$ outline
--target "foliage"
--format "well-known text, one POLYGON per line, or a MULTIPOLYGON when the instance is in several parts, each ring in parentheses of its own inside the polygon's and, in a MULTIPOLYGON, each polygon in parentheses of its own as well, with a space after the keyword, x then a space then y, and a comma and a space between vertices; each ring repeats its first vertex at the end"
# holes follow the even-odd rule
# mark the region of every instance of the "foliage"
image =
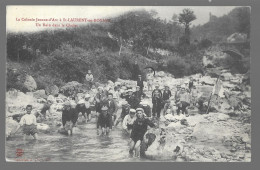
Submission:
POLYGON ((180 13, 178 18, 180 23, 184 25, 185 27, 185 36, 182 38, 184 38, 184 42, 188 44, 190 44, 190 29, 189 25, 190 26, 192 21, 196 19, 196 17, 194 13, 194 11, 190 10, 192 9, 186 8, 184 9, 183 9, 182 13, 180 13))
POLYGON ((212 16, 214 17, 210 21, 203 25, 194 26, 191 30, 193 33, 191 36, 192 39, 198 39, 196 40, 204 39, 208 39, 214 42, 226 42, 226 38, 232 34, 236 32, 243 33, 247 34, 249 38, 250 36, 250 7, 238 7, 233 9, 230 13, 221 17, 212 16))

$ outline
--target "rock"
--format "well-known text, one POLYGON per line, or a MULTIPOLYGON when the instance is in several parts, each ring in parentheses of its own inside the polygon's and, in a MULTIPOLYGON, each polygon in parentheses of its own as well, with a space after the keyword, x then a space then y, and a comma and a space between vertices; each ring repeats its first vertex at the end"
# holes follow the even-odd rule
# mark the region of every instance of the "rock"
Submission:
POLYGON ((6 137, 8 137, 15 132, 16 128, 19 126, 18 122, 14 120, 11 118, 7 118, 6 121, 6 137))
POLYGON ((203 122, 196 124, 196 125, 191 136, 195 137, 198 140, 196 141, 207 142, 205 141, 209 142, 222 143, 223 139, 230 137, 234 135, 234 133, 231 128, 225 126, 221 123, 215 122, 203 122))
POLYGON ((46 103, 47 102, 46 99, 42 98, 37 99, 37 102, 40 103, 46 103))
POLYGON ((37 89, 37 85, 35 80, 34 80, 32 76, 27 75, 25 78, 24 87, 29 91, 33 91, 37 89))
POLYGON ((33 97, 38 99, 41 98, 46 99, 47 97, 46 92, 45 94, 45 90, 38 90, 33 93, 33 97))
POLYGON ((37 123, 37 129, 42 131, 46 131, 45 132, 49 130, 50 129, 49 125, 42 123, 37 123))
POLYGON ((48 96, 49 95, 53 95, 54 96, 59 94, 59 88, 55 85, 51 86, 50 87, 48 86, 45 90, 48 96))

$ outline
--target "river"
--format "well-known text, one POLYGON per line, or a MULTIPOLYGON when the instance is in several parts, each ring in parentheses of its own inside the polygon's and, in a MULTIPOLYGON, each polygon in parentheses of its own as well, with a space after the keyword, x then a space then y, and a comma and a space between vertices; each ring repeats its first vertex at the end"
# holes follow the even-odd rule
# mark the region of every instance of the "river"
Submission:
POLYGON ((96 125, 94 120, 85 124, 79 124, 76 129, 75 133, 71 136, 62 135, 56 130, 46 134, 42 133, 39 133, 39 138, 36 142, 33 138, 27 138, 24 142, 22 135, 16 135, 12 137, 6 141, 6 159, 10 161, 36 161, 71 162, 123 162, 152 161, 138 158, 129 157, 129 152, 128 154, 129 146, 129 137, 123 134, 121 130, 121 126, 113 128, 112 133, 108 136, 98 136, 96 133, 96 125), (19 155, 20 150, 21 148, 23 153, 19 155))

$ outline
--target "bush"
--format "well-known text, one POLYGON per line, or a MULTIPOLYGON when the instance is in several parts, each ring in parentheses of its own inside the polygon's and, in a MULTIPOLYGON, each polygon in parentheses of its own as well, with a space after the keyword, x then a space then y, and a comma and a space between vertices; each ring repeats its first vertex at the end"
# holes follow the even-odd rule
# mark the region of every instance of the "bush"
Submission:
POLYGON ((23 73, 18 71, 14 71, 14 69, 8 68, 7 69, 7 75, 6 79, 7 81, 6 85, 7 91, 11 89, 15 89, 19 90, 23 92, 27 92, 28 91, 25 87, 23 83, 25 80, 25 76, 27 76, 23 73))
POLYGON ((185 64, 185 60, 179 57, 176 57, 175 55, 175 57, 169 60, 167 64, 167 71, 172 74, 176 77, 182 77, 187 74, 188 67, 186 63, 185 64))
POLYGON ((199 46, 201 49, 207 48, 211 46, 213 44, 212 41, 211 41, 207 39, 204 39, 200 41, 199 46))

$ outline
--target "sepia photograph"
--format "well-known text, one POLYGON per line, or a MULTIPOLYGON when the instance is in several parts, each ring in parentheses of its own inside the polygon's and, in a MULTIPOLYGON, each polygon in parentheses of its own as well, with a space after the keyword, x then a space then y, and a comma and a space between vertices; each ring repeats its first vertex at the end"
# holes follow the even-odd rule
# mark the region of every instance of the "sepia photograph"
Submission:
POLYGON ((6 79, 5 122, 5 157, 7 162, 251 162, 251 95, 250 72, 250 30, 251 6, 92 6, 6 5, 6 79))

